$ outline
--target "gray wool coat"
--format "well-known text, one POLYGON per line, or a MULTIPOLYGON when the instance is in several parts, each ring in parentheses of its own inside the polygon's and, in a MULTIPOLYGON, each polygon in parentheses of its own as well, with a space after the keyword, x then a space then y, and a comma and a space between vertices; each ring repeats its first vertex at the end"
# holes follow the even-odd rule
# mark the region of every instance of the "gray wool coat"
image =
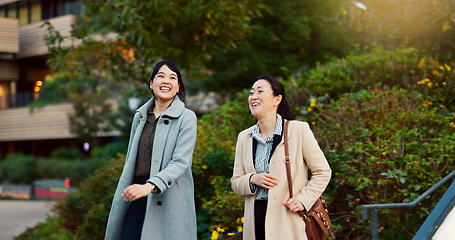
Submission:
MULTIPOLYGON (((142 230, 141 239, 168 240, 197 239, 197 232, 193 177, 191 171, 193 150, 195 146, 197 131, 197 119, 195 113, 185 107, 184 103, 176 96, 174 100, 168 108, 161 116, 157 123, 152 153, 150 179, 161 191, 156 194, 149 194, 147 204, 147 209, 142 230)), ((139 139, 146 121, 147 110, 154 101, 154 97, 137 110, 134 116, 125 164, 114 197, 106 229, 105 240, 112 240, 120 239, 125 214, 130 203, 125 201, 121 195, 124 189, 133 183, 139 139)))

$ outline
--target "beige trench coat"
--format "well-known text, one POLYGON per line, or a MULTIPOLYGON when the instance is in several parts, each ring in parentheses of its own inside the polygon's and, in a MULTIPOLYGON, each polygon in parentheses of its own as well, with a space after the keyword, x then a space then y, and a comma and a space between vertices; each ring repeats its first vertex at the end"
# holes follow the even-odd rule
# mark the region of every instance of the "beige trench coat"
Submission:
MULTIPOLYGON (((307 122, 291 121, 289 125, 288 133, 289 149, 291 161, 291 172, 293 180, 293 190, 294 194, 303 204, 306 209, 310 209, 320 195, 322 194, 329 182, 331 177, 331 169, 312 132, 307 122), (308 172, 307 167, 309 167, 312 173, 312 178, 308 182, 308 172)), ((283 138, 276 148, 270 160, 269 170, 270 174, 275 175, 278 179, 278 184, 269 190, 269 194, 265 224, 266 236, 266 240, 280 240, 307 239, 305 231, 305 223, 297 213, 293 213, 286 207, 281 204, 289 199, 289 195, 286 171, 284 160, 285 159, 283 138)), ((239 134, 237 143, 233 176, 231 180, 231 186, 234 192, 245 197, 245 203, 243 233, 243 240, 255 240, 254 225, 254 210, 255 192, 251 192, 249 184, 249 179, 251 175, 255 173, 252 156, 252 136, 250 133, 252 128, 248 128, 239 134)))

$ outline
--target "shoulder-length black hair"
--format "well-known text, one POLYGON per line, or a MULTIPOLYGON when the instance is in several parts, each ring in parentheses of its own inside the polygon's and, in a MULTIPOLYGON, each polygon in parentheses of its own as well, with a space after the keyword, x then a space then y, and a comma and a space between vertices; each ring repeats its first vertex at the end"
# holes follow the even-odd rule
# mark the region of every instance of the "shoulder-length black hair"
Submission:
POLYGON ((294 119, 294 117, 290 106, 285 96, 285 90, 283 84, 279 81, 273 77, 268 75, 263 74, 256 80, 261 80, 261 79, 265 80, 269 82, 272 88, 274 97, 275 96, 277 96, 281 95, 282 97, 281 101, 278 107, 277 113, 281 115, 284 119, 290 120, 294 119))
MULTIPOLYGON (((186 95, 184 84, 182 78, 180 71, 178 67, 173 61, 169 60, 162 60, 157 63, 154 68, 151 76, 149 80, 149 89, 150 87, 150 83, 151 83, 161 67, 165 65, 171 70, 177 74, 178 80, 178 84, 180 85, 179 90, 177 94, 180 100, 183 102, 185 101, 186 95)), ((150 90, 154 96, 152 89, 150 89, 150 90)))

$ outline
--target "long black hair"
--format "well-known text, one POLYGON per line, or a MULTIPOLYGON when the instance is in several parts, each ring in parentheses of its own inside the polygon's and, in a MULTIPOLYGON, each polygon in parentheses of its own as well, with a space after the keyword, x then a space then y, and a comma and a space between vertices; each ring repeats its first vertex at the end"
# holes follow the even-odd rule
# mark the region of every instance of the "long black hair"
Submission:
POLYGON ((269 82, 273 91, 273 96, 277 96, 281 95, 282 97, 281 101, 278 107, 277 112, 279 114, 285 119, 289 120, 293 120, 294 118, 291 108, 285 96, 285 90, 283 84, 279 81, 273 77, 268 75, 263 74, 256 80, 261 80, 261 79, 265 80, 269 82))
MULTIPOLYGON (((150 87, 150 83, 151 83, 161 67, 165 65, 171 70, 177 74, 178 80, 178 84, 180 85, 179 90, 177 93, 178 96, 181 101, 184 102, 186 97, 186 94, 184 85, 180 71, 178 67, 173 61, 169 60, 162 60, 157 63, 154 68, 151 76, 149 80, 149 89, 150 87)), ((153 95, 154 95, 152 89, 150 89, 153 95)))

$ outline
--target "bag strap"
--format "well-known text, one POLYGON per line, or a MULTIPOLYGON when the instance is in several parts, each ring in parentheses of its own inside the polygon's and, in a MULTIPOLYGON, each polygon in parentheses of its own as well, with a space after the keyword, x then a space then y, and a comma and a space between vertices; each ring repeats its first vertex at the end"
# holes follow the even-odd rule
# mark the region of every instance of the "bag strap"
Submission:
POLYGON ((291 171, 290 166, 290 160, 289 153, 288 140, 287 136, 288 130, 289 121, 287 120, 285 121, 284 132, 284 138, 285 156, 285 162, 287 175, 288 183, 290 198, 294 197, 293 196, 291 171))

